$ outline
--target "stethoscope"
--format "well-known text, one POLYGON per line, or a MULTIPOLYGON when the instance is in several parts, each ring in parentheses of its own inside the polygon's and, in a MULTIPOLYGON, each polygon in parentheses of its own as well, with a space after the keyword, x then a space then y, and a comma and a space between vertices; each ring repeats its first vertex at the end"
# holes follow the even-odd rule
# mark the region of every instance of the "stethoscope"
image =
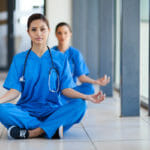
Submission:
MULTIPOLYGON (((54 64, 51 51, 49 47, 47 45, 48 49, 50 55, 52 66, 50 69, 49 73, 48 82, 49 91, 52 92, 58 92, 59 90, 59 73, 57 69, 54 65, 54 64), (57 84, 56 89, 51 89, 51 86, 50 88, 51 84, 50 83, 51 79, 51 75, 53 72, 54 71, 56 73, 57 77, 57 84)), ((23 71, 22 75, 19 79, 19 80, 21 83, 25 83, 25 78, 24 77, 26 69, 27 60, 29 55, 31 51, 31 48, 30 48, 27 54, 25 59, 23 71)))

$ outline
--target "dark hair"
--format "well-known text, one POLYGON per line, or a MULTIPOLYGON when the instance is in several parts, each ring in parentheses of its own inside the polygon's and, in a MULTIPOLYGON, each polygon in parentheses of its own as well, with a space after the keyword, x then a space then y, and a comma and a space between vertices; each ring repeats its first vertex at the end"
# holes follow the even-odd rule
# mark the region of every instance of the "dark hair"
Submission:
POLYGON ((34 13, 36 14, 32 14, 28 19, 27 25, 27 29, 29 29, 30 25, 31 25, 32 21, 40 19, 41 20, 42 20, 47 24, 48 28, 50 28, 49 25, 49 23, 46 17, 43 15, 39 13, 34 13))
POLYGON ((59 27, 66 26, 69 28, 70 32, 72 32, 72 30, 69 24, 65 22, 61 22, 58 24, 57 25, 55 29, 55 33, 56 33, 59 27))

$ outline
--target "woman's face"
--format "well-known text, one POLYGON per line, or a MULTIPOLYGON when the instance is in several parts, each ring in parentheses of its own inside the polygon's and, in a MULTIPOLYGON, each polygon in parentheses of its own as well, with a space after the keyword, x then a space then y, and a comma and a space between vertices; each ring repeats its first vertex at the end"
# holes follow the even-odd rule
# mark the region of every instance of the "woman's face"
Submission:
POLYGON ((47 25, 43 20, 38 19, 33 21, 32 21, 28 30, 28 33, 33 43, 33 44, 40 45, 46 44, 50 30, 47 25))
POLYGON ((58 40, 59 44, 69 44, 72 34, 68 27, 66 26, 62 26, 58 27, 56 32, 56 36, 58 40))

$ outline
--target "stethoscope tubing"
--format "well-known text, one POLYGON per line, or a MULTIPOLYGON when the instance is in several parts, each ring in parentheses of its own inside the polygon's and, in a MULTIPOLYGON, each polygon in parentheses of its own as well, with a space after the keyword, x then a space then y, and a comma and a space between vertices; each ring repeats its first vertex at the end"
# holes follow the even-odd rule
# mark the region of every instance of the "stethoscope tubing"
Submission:
MULTIPOLYGON (((49 91, 54 92, 58 92, 59 90, 59 73, 57 69, 55 68, 53 60, 51 51, 49 47, 47 45, 50 56, 52 65, 52 67, 50 68, 48 81, 49 91), (55 91, 56 90, 51 90, 50 87, 50 76, 52 68, 53 70, 54 68, 57 74, 58 81, 57 90, 55 91)), ((25 82, 25 78, 24 77, 26 69, 26 66, 29 55, 31 51, 31 48, 30 48, 27 54, 25 59, 23 71, 22 75, 19 80, 21 82, 25 82)))

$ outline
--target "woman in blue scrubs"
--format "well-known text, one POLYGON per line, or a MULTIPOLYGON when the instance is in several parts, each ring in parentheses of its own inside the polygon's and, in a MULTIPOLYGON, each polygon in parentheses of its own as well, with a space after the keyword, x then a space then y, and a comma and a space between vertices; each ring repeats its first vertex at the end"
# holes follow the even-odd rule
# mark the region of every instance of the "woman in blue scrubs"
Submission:
POLYGON ((60 22, 56 27, 55 32, 58 42, 58 46, 54 46, 53 49, 56 49, 54 50, 59 51, 65 54, 68 59, 69 63, 69 64, 73 78, 75 83, 77 83, 77 79, 79 80, 81 84, 76 86, 74 89, 82 93, 87 94, 92 94, 94 93, 94 89, 92 84, 97 84, 101 86, 103 86, 107 85, 110 81, 110 77, 107 77, 107 75, 103 75, 105 76, 96 80, 93 79, 89 77, 88 78, 89 70, 86 64, 80 51, 77 49, 69 45, 70 40, 72 35, 72 31, 70 26, 66 23, 64 22, 60 22))
POLYGON ((99 103, 105 99, 105 95, 101 92, 91 95, 86 95, 78 92, 72 89, 76 86, 72 78, 67 58, 61 53, 47 47, 47 39, 49 35, 50 30, 49 25, 47 19, 43 15, 39 14, 34 14, 29 17, 27 25, 27 31, 30 37, 32 42, 32 46, 30 49, 20 53, 15 56, 14 57, 11 65, 6 79, 3 86, 9 91, 0 98, 0 121, 8 130, 8 137, 16 139, 21 139, 32 138, 42 136, 49 138, 61 138, 60 132, 63 125, 64 132, 68 130, 73 124, 80 122, 86 110, 86 106, 85 99, 94 103, 99 103), (21 93, 21 96, 17 104, 12 104, 8 102, 18 97, 21 93), (60 95, 62 94, 67 97, 71 97, 69 101, 63 101, 60 95))

